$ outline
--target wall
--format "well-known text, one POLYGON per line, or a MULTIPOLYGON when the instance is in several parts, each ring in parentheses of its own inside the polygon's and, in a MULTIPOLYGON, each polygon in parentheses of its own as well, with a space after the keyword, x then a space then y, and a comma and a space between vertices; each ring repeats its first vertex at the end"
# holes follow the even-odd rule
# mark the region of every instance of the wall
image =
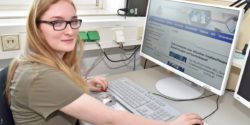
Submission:
POLYGON ((123 8, 125 7, 126 1, 127 0, 104 0, 103 8, 107 8, 105 9, 110 10, 115 13, 116 13, 118 9, 123 8))
MULTIPOLYGON (((130 71, 138 70, 142 69, 142 65, 141 67, 140 62, 141 59, 139 55, 139 51, 138 50, 135 54, 130 60, 121 62, 111 62, 105 58, 100 50, 88 50, 90 51, 85 51, 84 56, 82 59, 82 73, 86 76, 91 76, 99 74, 103 75, 120 73, 130 71)), ((110 58, 113 60, 119 60, 128 58, 134 51, 126 52, 121 49, 117 48, 108 48, 110 49, 106 49, 109 59, 110 58)), ((132 45, 131 47, 127 47, 130 48, 134 48, 132 45)))
MULTIPOLYGON (((101 38, 100 43, 102 46, 108 53, 110 57, 117 60, 123 58, 132 52, 121 52, 121 50, 117 48, 118 46, 113 40, 113 28, 123 28, 126 40, 125 46, 130 46, 130 48, 136 45, 140 44, 140 40, 137 40, 137 27, 141 27, 144 23, 144 19, 139 19, 139 21, 135 21, 138 19, 125 19, 121 17, 116 16, 116 12, 118 8, 123 8, 125 5, 125 0, 115 0, 117 1, 109 0, 99 0, 99 4, 100 5, 96 6, 95 1, 91 0, 81 2, 81 0, 77 0, 76 3, 78 15, 83 21, 82 28, 81 26, 80 31, 84 31, 97 30, 100 34, 101 38)), ((0 41, 0 69, 5 66, 10 62, 12 58, 17 57, 21 53, 24 48, 26 41, 26 34, 25 27, 27 12, 30 2, 23 0, 22 4, 5 1, 3 4, 8 4, 11 6, 1 5, 0 14, 0 40, 2 35, 19 35, 20 50, 8 51, 3 51, 2 45, 0 41)), ((96 44, 90 43, 85 43, 85 53, 82 59, 83 65, 82 63, 83 68, 82 71, 85 72, 91 68, 92 69, 89 75, 103 74, 112 73, 116 73, 126 71, 134 70, 134 65, 140 67, 136 64, 139 59, 137 53, 137 60, 135 65, 132 57, 132 59, 128 61, 115 63, 108 62, 102 55, 102 60, 99 60, 100 56, 99 48, 96 44), (92 63, 96 63, 96 68, 92 68, 92 63)))
MULTIPOLYGON (((124 45, 128 48, 132 48, 136 45, 141 44, 141 39, 138 39, 137 33, 138 27, 140 30, 143 26, 146 18, 141 17, 137 18, 133 17, 124 19, 123 17, 113 16, 86 16, 80 16, 80 18, 83 19, 83 24, 80 29, 80 31, 88 31, 97 30, 100 35, 100 41, 99 41, 101 45, 107 52, 110 58, 117 60, 126 58, 131 55, 133 51, 127 52, 122 50, 118 48, 118 44, 113 41, 113 33, 115 29, 119 28, 123 30, 126 41, 124 45)), ((135 65, 132 57, 129 61, 114 63, 109 61, 104 57, 99 55, 101 54, 99 47, 94 43, 85 43, 85 48, 84 46, 85 51, 84 58, 82 58, 83 65, 82 71, 85 72, 90 69, 92 69, 89 75, 93 75, 113 73, 117 73, 135 70, 136 69, 142 69, 140 65, 140 60, 138 50, 136 54, 135 65), (96 64, 94 68, 92 68, 93 64, 96 64), (134 69, 134 65, 136 66, 134 69)), ((22 51, 24 47, 26 41, 25 24, 25 19, 0 19, 0 36, 7 34, 18 34, 20 39, 19 39, 21 47, 21 50, 11 51, 3 51, 0 44, 0 68, 7 65, 11 59, 19 55, 22 51)))

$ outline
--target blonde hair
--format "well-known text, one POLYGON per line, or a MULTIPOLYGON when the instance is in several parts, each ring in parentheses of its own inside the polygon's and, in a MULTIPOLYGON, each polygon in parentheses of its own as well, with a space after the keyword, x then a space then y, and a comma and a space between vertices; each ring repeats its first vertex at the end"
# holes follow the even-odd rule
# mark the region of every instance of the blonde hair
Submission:
MULTIPOLYGON (((81 77, 80 68, 80 60, 83 46, 83 42, 80 41, 79 36, 78 36, 76 44, 74 50, 70 52, 66 52, 62 59, 60 59, 56 53, 54 51, 47 43, 42 33, 39 28, 39 24, 37 22, 43 14, 47 11, 50 6, 56 3, 61 0, 34 0, 30 10, 30 12, 27 19, 26 27, 27 37, 27 41, 24 53, 19 59, 13 59, 9 66, 7 81, 6 88, 6 95, 9 100, 10 94, 10 90, 11 80, 12 80, 19 63, 28 61, 29 62, 34 62, 44 64, 57 69, 65 73, 70 79, 74 81, 76 85, 80 87, 84 92, 88 92, 88 88, 86 82, 86 80, 81 77)), ((74 4, 72 0, 65 0, 72 4, 72 6, 76 9, 74 4)))

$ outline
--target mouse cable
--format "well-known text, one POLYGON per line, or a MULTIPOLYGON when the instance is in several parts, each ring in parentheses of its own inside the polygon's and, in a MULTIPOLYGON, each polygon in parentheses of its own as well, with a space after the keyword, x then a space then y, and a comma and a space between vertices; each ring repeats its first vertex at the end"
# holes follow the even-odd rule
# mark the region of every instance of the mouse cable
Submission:
POLYGON ((226 91, 231 92, 235 92, 235 90, 231 89, 226 89, 226 91))
POLYGON ((216 108, 209 114, 202 119, 204 120, 206 119, 215 113, 217 110, 218 112, 219 106, 219 97, 221 96, 218 96, 216 100, 216 108))
MULTIPOLYGON (((168 97, 161 94, 156 93, 152 93, 152 94, 163 97, 169 100, 176 101, 191 101, 205 98, 210 97, 215 95, 217 94, 213 94, 205 96, 200 97, 193 99, 173 99, 168 97)), ((219 97, 221 96, 218 96, 216 100, 216 108, 209 114, 203 118, 203 120, 207 119, 209 117, 217 111, 219 107, 218 100, 219 102, 219 97)))
POLYGON ((145 59, 144 64, 143 68, 144 67, 145 70, 146 68, 146 66, 148 59, 145 59))
POLYGON ((174 99, 161 94, 156 93, 152 93, 152 94, 163 97, 163 98, 173 101, 192 101, 202 99, 209 97, 216 95, 214 94, 204 96, 191 99, 174 99))
MULTIPOLYGON (((144 66, 143 66, 145 70, 147 67, 148 58, 147 60, 145 57, 144 66)), ((152 65, 154 66, 150 66, 149 68, 158 67, 160 65, 152 65)))
POLYGON ((111 62, 120 62, 129 60, 134 56, 132 55, 136 55, 135 54, 140 47, 141 46, 136 47, 136 48, 132 54, 127 58, 126 59, 114 60, 110 59, 103 48, 101 46, 99 42, 96 42, 99 47, 102 51, 105 57, 111 62))

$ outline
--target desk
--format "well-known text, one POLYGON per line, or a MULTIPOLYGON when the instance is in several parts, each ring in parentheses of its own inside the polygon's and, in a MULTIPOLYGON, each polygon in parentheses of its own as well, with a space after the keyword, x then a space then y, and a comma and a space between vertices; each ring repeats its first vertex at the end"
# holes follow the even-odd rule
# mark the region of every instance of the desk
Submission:
MULTIPOLYGON (((250 123, 250 109, 247 108, 241 104, 233 98, 233 93, 227 92, 219 99, 219 108, 217 112, 205 120, 205 122, 209 125, 249 125, 250 123)), ((155 88, 155 83, 160 79, 166 77, 169 73, 164 69, 160 67, 156 67, 154 68, 150 68, 145 70, 141 70, 107 76, 108 80, 110 80, 122 77, 127 77, 144 88, 152 92, 157 92, 155 88)), ((193 101, 177 102, 166 100, 168 103, 182 112, 195 112, 199 114, 203 117, 211 113, 216 107, 216 100, 217 96, 214 96, 202 99, 193 101)))

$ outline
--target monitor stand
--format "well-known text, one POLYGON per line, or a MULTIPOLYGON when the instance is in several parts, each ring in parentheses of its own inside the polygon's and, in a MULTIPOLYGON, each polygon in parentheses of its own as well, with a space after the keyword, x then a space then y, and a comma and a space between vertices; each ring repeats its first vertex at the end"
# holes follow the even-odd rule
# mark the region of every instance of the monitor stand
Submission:
POLYGON ((194 99, 200 97, 204 92, 204 88, 201 87, 181 77, 173 76, 171 76, 157 81, 156 86, 157 91, 166 96, 173 99, 183 100, 188 99, 194 99))

